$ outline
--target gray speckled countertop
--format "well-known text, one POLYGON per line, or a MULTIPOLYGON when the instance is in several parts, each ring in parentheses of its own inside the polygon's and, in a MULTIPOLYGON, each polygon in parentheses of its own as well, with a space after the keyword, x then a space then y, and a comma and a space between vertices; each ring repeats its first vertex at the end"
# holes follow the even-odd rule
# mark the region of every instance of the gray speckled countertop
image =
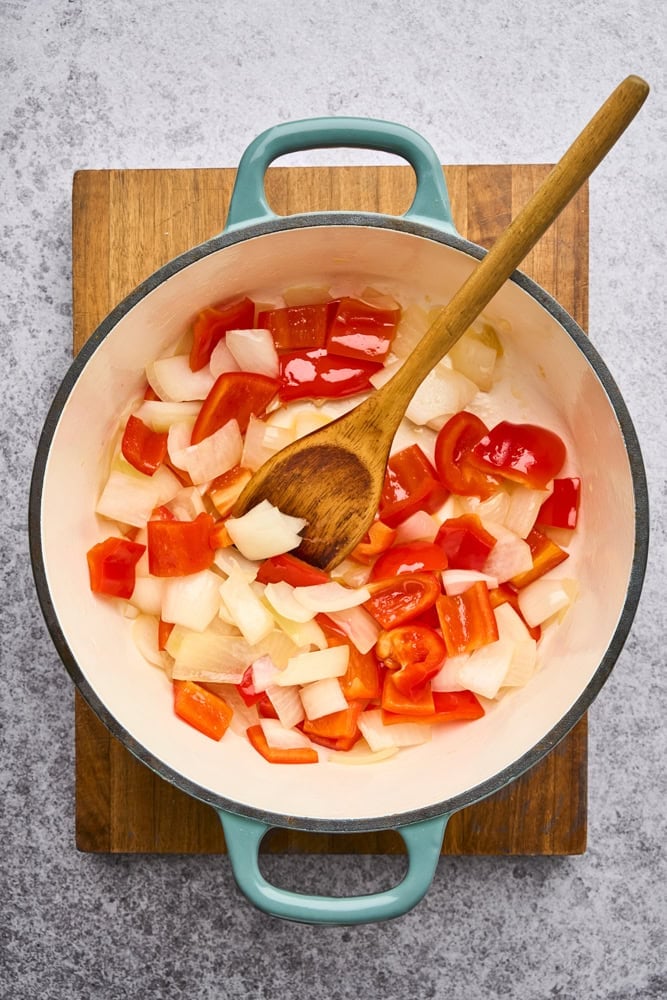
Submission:
MULTIPOLYGON (((4 484, 2 583, 0 982, 1 1000, 85 998, 271 998, 307 995, 314 1000, 354 997, 548 1000, 656 1000, 667 996, 665 820, 665 446, 665 25, 659 5, 624 0, 421 2, 392 0, 342 5, 320 0, 242 3, 172 0, 5 0, 0 5, 1 212, 0 317, 5 394, 1 457, 4 484), (652 549, 644 593, 630 639, 590 716, 589 848, 584 856, 566 859, 442 859, 431 892, 416 910, 389 925, 323 929, 282 924, 255 911, 237 894, 226 858, 93 856, 77 853, 74 842, 73 689, 42 624, 29 566, 25 516, 35 443, 50 400, 71 359, 70 210, 72 174, 77 168, 234 166, 250 138, 277 121, 324 114, 355 114, 403 121, 427 136, 445 162, 552 162, 616 83, 630 71, 647 77, 654 90, 640 116, 591 181, 590 334, 621 386, 643 444, 652 504, 652 549)), ((283 883, 327 891, 368 891, 396 879, 402 862, 396 858, 289 856, 266 861, 272 876, 283 883)), ((298 162, 376 162, 370 153, 321 153, 298 162)))

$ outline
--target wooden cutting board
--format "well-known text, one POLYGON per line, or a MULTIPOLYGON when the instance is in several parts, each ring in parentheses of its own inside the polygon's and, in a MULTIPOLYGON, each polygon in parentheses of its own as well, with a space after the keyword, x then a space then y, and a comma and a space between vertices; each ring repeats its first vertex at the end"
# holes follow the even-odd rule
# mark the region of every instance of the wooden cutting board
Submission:
MULTIPOLYGON (((235 174, 233 169, 194 169, 190 170, 114 170, 77 172, 73 188, 73 310, 74 348, 76 352, 108 312, 141 281, 169 259, 222 231, 235 174)), ((76 840, 79 850, 98 852, 215 853, 226 850, 220 824, 212 809, 175 789, 154 774, 112 737, 76 692, 75 721, 76 759, 76 840)), ((586 847, 587 723, 585 716, 566 739, 539 765, 493 797, 459 812, 450 822, 443 845, 444 854, 581 854, 586 847)), ((270 205, 279 213, 325 210, 361 210, 400 214, 408 208, 414 192, 414 174, 408 166, 377 167, 271 168, 265 184, 270 205)), ((546 165, 444 167, 457 229, 475 243, 489 247, 549 171, 546 165)), ((588 320, 588 190, 584 187, 526 260, 522 269, 554 295, 585 329, 588 320)), ((397 853, 404 851, 400 837, 393 832, 331 835, 273 830, 262 849, 284 852, 397 853)))

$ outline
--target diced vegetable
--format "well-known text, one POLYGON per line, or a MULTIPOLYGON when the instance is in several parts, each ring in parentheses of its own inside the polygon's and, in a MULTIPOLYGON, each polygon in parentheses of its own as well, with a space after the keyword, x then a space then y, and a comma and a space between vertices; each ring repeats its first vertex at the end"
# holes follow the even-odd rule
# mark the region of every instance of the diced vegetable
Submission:
POLYGON ((543 503, 540 509, 536 520, 538 525, 569 529, 574 529, 577 523, 580 500, 580 494, 581 480, 577 477, 567 477, 569 478, 554 479, 552 493, 543 503))
POLYGON ((489 592, 485 583, 478 581, 461 594, 441 596, 436 601, 438 616, 448 655, 453 656, 471 652, 498 639, 498 631, 494 613, 489 600, 489 592))
POLYGON ((285 749, 269 746, 260 724, 247 728, 247 736, 251 744, 269 763, 278 764, 300 764, 317 763, 319 759, 317 751, 310 747, 300 747, 285 749))
POLYGON ((276 394, 278 387, 277 381, 262 374, 243 372, 226 372, 219 376, 200 409, 193 428, 191 442, 194 446, 233 419, 237 421, 241 433, 245 434, 251 414, 261 417, 276 394))
POLYGON ((208 308, 201 311, 195 319, 193 326, 193 342, 189 360, 192 371, 197 371, 207 365, 216 346, 224 337, 228 330, 235 329, 249 328, 253 325, 255 309, 254 304, 249 298, 246 297, 215 308, 208 308))
POLYGON ((302 540, 299 533, 308 523, 303 519, 284 514, 268 501, 264 500, 240 517, 228 519, 226 523, 228 531, 235 545, 247 559, 262 560, 281 554, 298 547, 302 540))
POLYGON ((121 444, 121 450, 124 457, 134 468, 148 476, 152 476, 163 462, 167 453, 167 435, 153 430, 135 415, 130 415, 127 421, 121 444))
POLYGON ((135 585, 135 567, 145 550, 144 546, 123 538, 110 537, 94 546, 88 551, 87 558, 91 590, 95 593, 116 597, 131 598, 135 585))
POLYGON ((228 330, 226 337, 226 344, 238 364, 241 371, 257 373, 267 376, 272 379, 277 378, 279 370, 278 357, 270 331, 263 329, 246 329, 244 330, 228 330))
POLYGON ((508 421, 501 421, 475 444, 470 453, 470 461, 482 471, 501 476, 534 489, 543 489, 560 471, 565 460, 566 451, 562 439, 547 428, 530 424, 514 424, 508 421))
POLYGON ((205 399, 215 380, 208 368, 202 368, 196 372, 191 369, 188 357, 184 355, 177 355, 170 357, 156 360, 147 366, 146 371, 148 382, 160 400, 171 402, 181 402, 205 399))
POLYGON ((277 680, 279 686, 287 686, 297 684, 307 684, 315 681, 333 677, 342 677, 346 673, 349 656, 349 649, 345 646, 337 646, 299 654, 289 659, 286 667, 277 680))
POLYGON ((151 574, 158 577, 179 577, 209 569, 213 562, 214 552, 209 543, 209 538, 213 524, 213 518, 208 513, 202 513, 194 520, 189 522, 162 520, 151 520, 147 521, 148 535, 148 555, 151 574))
POLYGON ((173 684, 174 692, 174 711, 179 717, 210 738, 217 741, 221 739, 229 726, 232 715, 232 711, 223 699, 197 684, 190 681, 175 680, 173 684))

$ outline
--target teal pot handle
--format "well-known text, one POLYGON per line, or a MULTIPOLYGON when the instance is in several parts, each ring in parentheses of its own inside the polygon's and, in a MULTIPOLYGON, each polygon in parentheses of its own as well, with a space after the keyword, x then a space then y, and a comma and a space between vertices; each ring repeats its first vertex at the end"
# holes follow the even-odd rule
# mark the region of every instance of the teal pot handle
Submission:
POLYGON ((279 124, 261 133, 247 148, 240 160, 228 214, 225 232, 262 221, 275 220, 277 216, 268 205, 264 187, 264 176, 272 161, 281 156, 299 151, 319 148, 348 147, 378 150, 400 156, 410 163, 416 173, 416 191, 414 200, 403 218, 434 226, 443 231, 456 234, 442 167, 432 147, 420 134, 402 125, 380 120, 350 117, 322 117, 279 124))
POLYGON ((259 847, 270 826, 251 818, 218 810, 224 833, 233 873, 239 888, 253 905, 273 916, 301 923, 339 925, 370 923, 399 917, 415 907, 429 889, 434 876, 449 815, 443 815, 404 826, 398 830, 406 846, 408 857, 408 872, 397 886, 385 891, 353 897, 333 897, 304 894, 274 886, 265 879, 259 869, 259 847))

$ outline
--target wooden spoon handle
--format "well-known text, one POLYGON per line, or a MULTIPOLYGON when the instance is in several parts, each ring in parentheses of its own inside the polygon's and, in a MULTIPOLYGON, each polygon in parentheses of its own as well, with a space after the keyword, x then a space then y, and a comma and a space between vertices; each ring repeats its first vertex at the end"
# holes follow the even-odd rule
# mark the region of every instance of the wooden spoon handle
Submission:
POLYGON ((529 201, 499 238, 435 320, 422 339, 390 382, 372 397, 381 406, 384 420, 395 418, 397 426, 409 401, 421 382, 477 317, 561 212, 620 137, 639 110, 648 94, 648 84, 638 76, 630 75, 617 87, 578 136, 529 201))

